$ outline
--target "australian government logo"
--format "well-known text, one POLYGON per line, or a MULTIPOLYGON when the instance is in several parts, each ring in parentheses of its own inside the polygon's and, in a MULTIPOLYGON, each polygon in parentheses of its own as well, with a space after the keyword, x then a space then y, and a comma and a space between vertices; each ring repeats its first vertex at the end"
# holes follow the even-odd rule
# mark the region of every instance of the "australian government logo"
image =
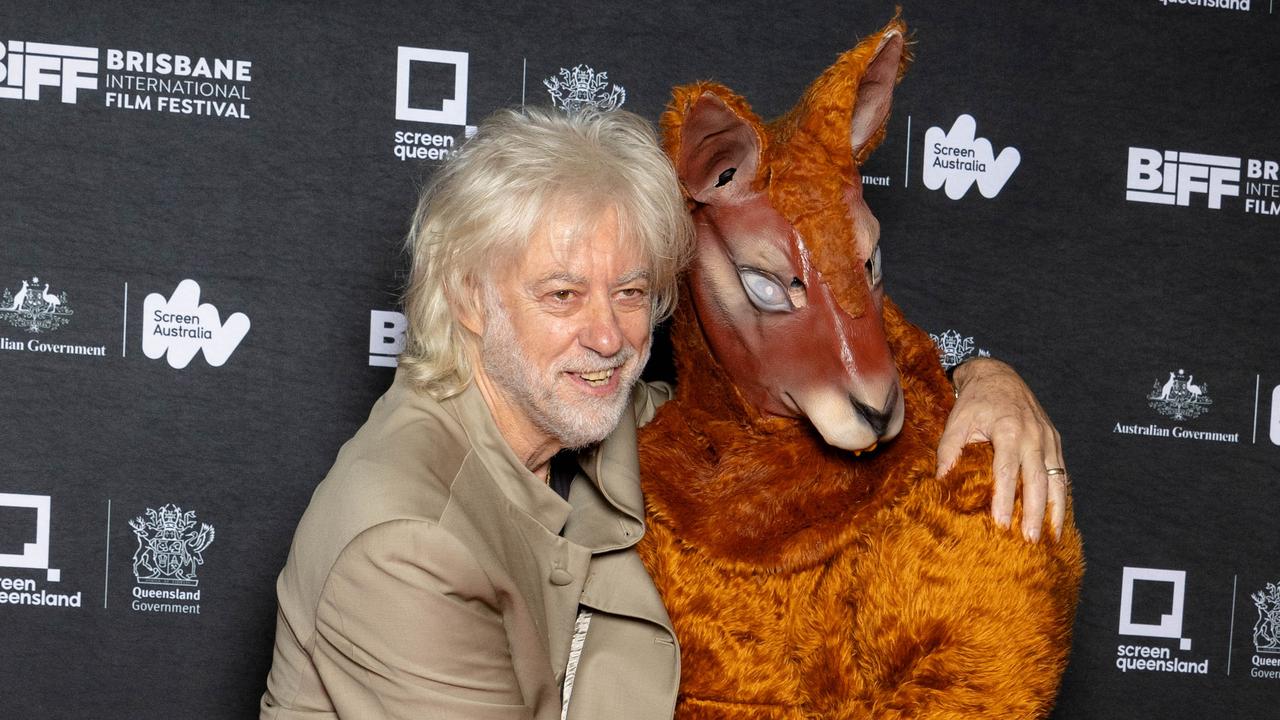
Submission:
POLYGON ((59 330, 68 325, 75 313, 66 291, 52 286, 48 281, 43 281, 37 276, 33 276, 28 280, 22 280, 15 290, 5 287, 0 299, 0 322, 30 335, 25 338, 15 339, 0 334, 0 351, 32 352, 105 357, 107 347, 57 342, 49 338, 59 330))
POLYGON ((1125 638, 1117 645, 1115 665, 1122 672, 1138 671, 1206 675, 1209 671, 1209 659, 1191 654, 1193 642, 1184 632, 1183 624, 1186 595, 1187 573, 1182 570, 1125 566, 1123 570, 1118 633, 1125 638))
POLYGON ((147 508, 144 515, 139 515, 128 522, 138 541, 133 557, 133 573, 136 580, 131 607, 137 611, 188 614, 199 614, 201 597, 196 569, 204 563, 203 553, 215 540, 214 526, 197 521, 195 511, 185 511, 171 503, 157 509, 147 508))
POLYGON ((595 72, 593 68, 584 64, 578 64, 571 69, 561 68, 558 74, 544 79, 543 83, 551 97, 555 107, 567 114, 574 114, 587 110, 606 112, 620 109, 626 100, 626 92, 624 87, 609 82, 607 71, 595 72))
POLYGON ((1280 161, 1138 147, 1129 147, 1126 180, 1126 197, 1127 201, 1186 207, 1204 207, 1214 210, 1229 208, 1257 215, 1280 216, 1280 161))
POLYGON ((940 360, 944 370, 949 370, 975 355, 979 357, 991 357, 990 351, 975 347, 973 336, 965 337, 955 330, 949 329, 938 335, 930 333, 930 337, 938 350, 940 360))
POLYGON ((61 586, 62 578, 61 569, 51 567, 52 498, 47 495, 0 493, 0 508, 8 508, 7 515, 15 510, 30 517, 33 526, 25 537, 34 538, 34 542, 24 542, 20 553, 0 553, 0 605, 20 605, 53 608, 82 608, 82 591, 68 592, 61 586))
POLYGON ((92 47, 12 40, 0 44, 0 98, 38 101, 55 95, 62 103, 77 104, 83 96, 95 98, 107 108, 245 120, 250 118, 250 87, 253 69, 250 60, 141 50, 92 47))
POLYGON ((1154 423, 1140 424, 1127 424, 1117 421, 1113 429, 1114 433, 1156 437, 1234 443, 1240 442, 1239 432, 1232 433, 1188 428, 1180 423, 1197 419, 1208 414, 1213 405, 1213 401, 1209 394, 1207 381, 1197 381, 1194 374, 1180 368, 1176 371, 1169 371, 1167 378, 1155 378, 1145 397, 1148 407, 1159 415, 1178 424, 1171 425, 1154 423))
POLYGON ((1265 588, 1250 595, 1259 614, 1253 628, 1252 638, 1255 650, 1252 660, 1253 667, 1251 673, 1252 677, 1280 679, 1280 586, 1275 583, 1267 583, 1265 588))
POLYGON ((399 123, 413 123, 396 128, 393 135, 393 154, 400 161, 416 160, 443 161, 457 151, 463 141, 476 133, 476 127, 467 124, 469 73, 469 57, 468 52, 400 46, 396 57, 395 120, 399 123))

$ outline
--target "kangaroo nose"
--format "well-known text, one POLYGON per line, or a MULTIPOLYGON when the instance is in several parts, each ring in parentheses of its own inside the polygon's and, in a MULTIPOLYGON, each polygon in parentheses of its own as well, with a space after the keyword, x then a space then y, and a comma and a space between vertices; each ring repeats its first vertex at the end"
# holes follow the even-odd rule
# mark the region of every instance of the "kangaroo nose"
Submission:
POLYGON ((855 409, 867 422, 877 437, 883 436, 887 428, 897 401, 898 388, 895 383, 882 409, 876 409, 859 401, 850 394, 850 399, 855 409))

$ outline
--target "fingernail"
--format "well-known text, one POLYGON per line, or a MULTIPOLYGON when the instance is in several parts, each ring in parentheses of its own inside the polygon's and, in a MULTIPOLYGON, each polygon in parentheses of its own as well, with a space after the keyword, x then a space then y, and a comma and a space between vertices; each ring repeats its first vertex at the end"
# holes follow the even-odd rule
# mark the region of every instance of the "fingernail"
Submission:
POLYGON ((1011 525, 1011 515, 999 515, 994 518, 996 523, 1001 527, 1005 529, 1009 529, 1011 525))
POLYGON ((1024 529, 1024 537, 1029 541, 1034 543, 1039 541, 1040 537, 1040 528, 1030 528, 1028 529, 1024 529))

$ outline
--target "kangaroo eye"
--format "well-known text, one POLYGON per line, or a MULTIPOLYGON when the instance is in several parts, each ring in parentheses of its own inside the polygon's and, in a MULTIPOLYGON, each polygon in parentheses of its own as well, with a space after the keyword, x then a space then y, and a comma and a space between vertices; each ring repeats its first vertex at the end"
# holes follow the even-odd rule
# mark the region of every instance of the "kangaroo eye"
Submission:
POLYGON ((872 287, 880 286, 882 279, 881 253, 877 244, 872 252, 871 257, 866 261, 865 266, 869 281, 872 287))
POLYGON ((720 173, 716 187, 720 187, 725 185, 731 181, 736 172, 736 168, 731 167, 720 173))
POLYGON ((746 268, 739 268, 740 279, 748 298, 757 309, 766 312, 789 312, 794 309, 786 290, 781 284, 771 277, 757 270, 746 268))

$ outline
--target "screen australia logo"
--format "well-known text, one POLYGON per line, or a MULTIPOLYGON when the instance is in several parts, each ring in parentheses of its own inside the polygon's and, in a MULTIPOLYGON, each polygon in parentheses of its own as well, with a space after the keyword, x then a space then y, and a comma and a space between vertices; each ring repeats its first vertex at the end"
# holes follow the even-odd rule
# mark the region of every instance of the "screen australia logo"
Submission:
POLYGON ((140 515, 129 521, 138 543, 133 558, 133 572, 137 584, 134 589, 133 609, 141 611, 200 614, 197 568, 204 563, 203 553, 215 540, 214 526, 197 521, 195 511, 185 511, 170 502, 158 509, 147 508, 144 515, 140 515))
POLYGON ((1152 423, 1130 423, 1116 422, 1113 428, 1114 433, 1155 437, 1239 443, 1239 432, 1231 433, 1188 428, 1180 423, 1208 415, 1214 403, 1208 392, 1208 383, 1203 380, 1196 381, 1195 374, 1179 367, 1176 371, 1168 371, 1167 378, 1156 377, 1145 394, 1146 406, 1160 416, 1178 424, 1170 425, 1152 423))
POLYGON ((201 350, 210 366, 219 367, 225 363, 250 329, 250 320, 244 313, 235 312, 222 322, 217 308, 209 303, 200 303, 200 286, 195 280, 184 279, 168 299, 159 293, 150 293, 144 300, 143 351, 148 358, 159 359, 167 355, 168 364, 175 369, 184 369, 201 350))
POLYGON ((944 132, 941 127, 930 127, 925 135, 923 182, 930 191, 945 188, 946 196, 956 201, 963 197, 975 183, 983 197, 992 198, 997 196, 1020 163, 1020 152, 1015 147, 1005 147, 997 156, 990 140, 976 136, 976 120, 968 114, 962 114, 954 122, 950 130, 944 132))

